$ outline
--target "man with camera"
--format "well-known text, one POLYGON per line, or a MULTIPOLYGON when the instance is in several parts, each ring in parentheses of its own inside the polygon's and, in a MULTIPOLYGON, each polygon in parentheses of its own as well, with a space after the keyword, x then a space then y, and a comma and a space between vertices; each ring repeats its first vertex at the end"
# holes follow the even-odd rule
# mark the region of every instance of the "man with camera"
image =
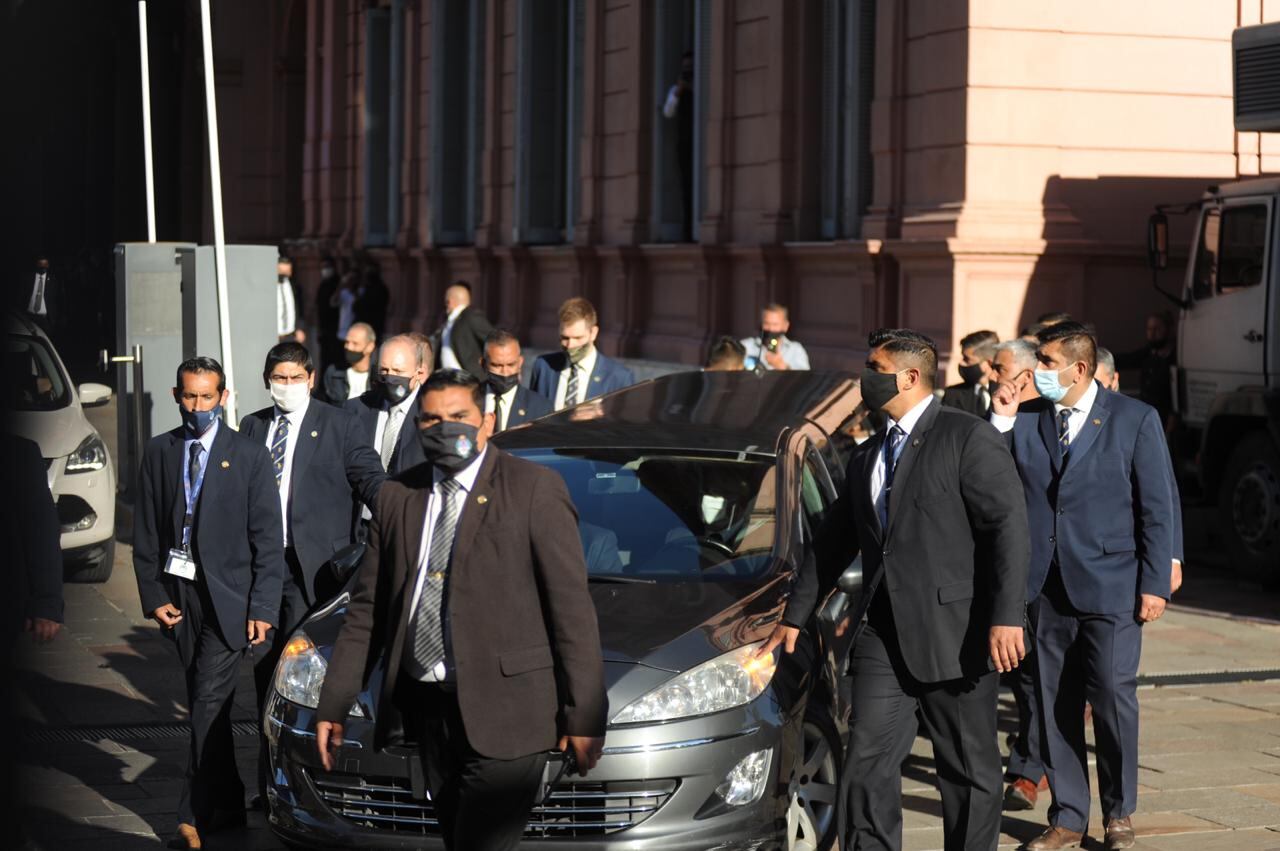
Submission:
POLYGON ((790 327, 788 309, 783 305, 772 303, 762 309, 761 333, 759 337, 743 338, 741 342, 746 351, 745 365, 747 369, 762 370, 809 370, 810 365, 807 353, 803 345, 787 336, 790 327))

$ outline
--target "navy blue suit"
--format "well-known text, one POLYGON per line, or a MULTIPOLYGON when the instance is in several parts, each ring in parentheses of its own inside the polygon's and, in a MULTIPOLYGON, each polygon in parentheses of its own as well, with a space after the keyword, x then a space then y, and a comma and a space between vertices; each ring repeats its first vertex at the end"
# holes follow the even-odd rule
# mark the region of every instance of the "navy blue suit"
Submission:
POLYGON ((1024 487, 1032 540, 1027 592, 1035 635, 1043 738, 1040 749, 1054 799, 1049 812, 1050 823, 1073 831, 1087 830, 1090 796, 1083 718, 1086 700, 1093 707, 1101 804, 1105 819, 1129 817, 1136 807, 1138 714, 1136 680, 1141 648, 1141 627, 1135 617, 1140 593, 1169 598, 1175 537, 1180 542, 1180 521, 1171 483, 1171 468, 1160 419, 1153 407, 1097 386, 1096 400, 1063 458, 1052 404, 1044 404, 1019 413, 1009 439, 1024 487))
POLYGON ((547 415, 553 412, 553 404, 552 400, 539 393, 535 392, 520 384, 517 389, 512 404, 512 408, 508 416, 506 425, 508 429, 547 415))
MULTIPOLYGON (((418 410, 416 396, 417 391, 413 391, 416 399, 408 406, 408 413, 402 422, 399 438, 386 472, 393 476, 425 462, 425 458, 418 440, 414 420, 418 410)), ((379 448, 374 443, 377 433, 378 414, 383 408, 383 397, 377 389, 371 389, 360 396, 349 400, 342 405, 343 409, 356 415, 363 441, 377 452, 379 448)))
MULTIPOLYGON (((596 361, 587 382, 583 401, 625 388, 635 383, 634 374, 625 366, 597 351, 596 361)), ((562 351, 542 355, 534 362, 529 389, 541 394, 554 402, 561 373, 568 366, 568 356, 562 351)))
POLYGON ((178 805, 178 822, 206 828, 220 811, 241 816, 244 806, 244 789, 235 765, 230 717, 239 665, 247 645, 247 621, 257 619, 277 626, 285 570, 281 508, 268 449, 219 423, 208 454, 202 488, 195 508, 191 544, 198 571, 195 581, 183 580, 163 573, 169 550, 181 547, 185 509, 184 482, 187 472, 184 429, 175 429, 150 440, 142 460, 134 518, 133 561, 142 608, 146 617, 169 602, 181 610, 182 620, 173 628, 160 630, 175 641, 185 672, 192 731, 186 779, 178 805))

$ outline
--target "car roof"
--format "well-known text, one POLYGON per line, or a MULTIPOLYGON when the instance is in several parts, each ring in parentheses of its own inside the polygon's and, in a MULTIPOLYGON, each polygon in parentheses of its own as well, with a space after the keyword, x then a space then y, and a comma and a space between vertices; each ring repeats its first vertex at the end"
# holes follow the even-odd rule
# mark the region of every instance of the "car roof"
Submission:
POLYGON ((4 329, 7 334, 15 334, 42 338, 48 340, 42 329, 30 318, 14 311, 4 311, 4 329))
POLYGON ((782 431, 812 422, 829 434, 851 415, 857 401, 856 378, 852 373, 817 371, 716 372, 690 371, 655 378, 499 434, 494 443, 506 450, 549 447, 564 448, 634 447, 758 452, 773 454, 782 431))

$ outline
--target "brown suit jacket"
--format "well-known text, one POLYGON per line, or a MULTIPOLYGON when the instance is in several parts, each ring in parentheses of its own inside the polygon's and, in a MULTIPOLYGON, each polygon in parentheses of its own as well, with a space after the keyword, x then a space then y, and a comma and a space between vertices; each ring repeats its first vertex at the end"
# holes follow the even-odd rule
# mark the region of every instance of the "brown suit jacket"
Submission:
MULTIPOLYGON (((596 612, 588 591, 584 559, 574 509, 563 481, 553 471, 507 454, 490 444, 460 517, 446 591, 460 707, 470 745, 484 757, 511 759, 553 748, 559 735, 604 736, 607 719, 607 700, 596 612)), ((366 553, 329 665, 318 708, 319 720, 342 722, 378 658, 387 661, 379 707, 392 707, 400 669, 433 468, 425 463, 386 483, 378 495, 366 553)), ((393 713, 379 710, 375 746, 386 744, 393 713)))

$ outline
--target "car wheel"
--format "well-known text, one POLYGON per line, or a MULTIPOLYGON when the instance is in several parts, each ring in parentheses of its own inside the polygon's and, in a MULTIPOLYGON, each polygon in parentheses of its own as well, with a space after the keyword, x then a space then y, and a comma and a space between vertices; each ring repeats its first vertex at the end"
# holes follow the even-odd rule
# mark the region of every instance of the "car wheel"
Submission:
POLYGON ((803 723, 803 761, 792 778, 787 816, 787 851, 828 851, 835 845, 837 824, 836 815, 843 758, 842 744, 834 723, 825 709, 809 712, 803 723))
POLYGON ((1280 457, 1266 432, 1257 432, 1246 436, 1236 447, 1230 456, 1224 472, 1218 503, 1220 515, 1227 534, 1232 563, 1238 572, 1269 587, 1280 587, 1280 457))
POLYGON ((111 576, 114 564, 115 544, 114 539, 109 539, 104 545, 104 549, 100 558, 91 561, 77 562, 66 565, 64 569, 64 580, 69 582, 82 583, 99 583, 107 581, 111 576))

